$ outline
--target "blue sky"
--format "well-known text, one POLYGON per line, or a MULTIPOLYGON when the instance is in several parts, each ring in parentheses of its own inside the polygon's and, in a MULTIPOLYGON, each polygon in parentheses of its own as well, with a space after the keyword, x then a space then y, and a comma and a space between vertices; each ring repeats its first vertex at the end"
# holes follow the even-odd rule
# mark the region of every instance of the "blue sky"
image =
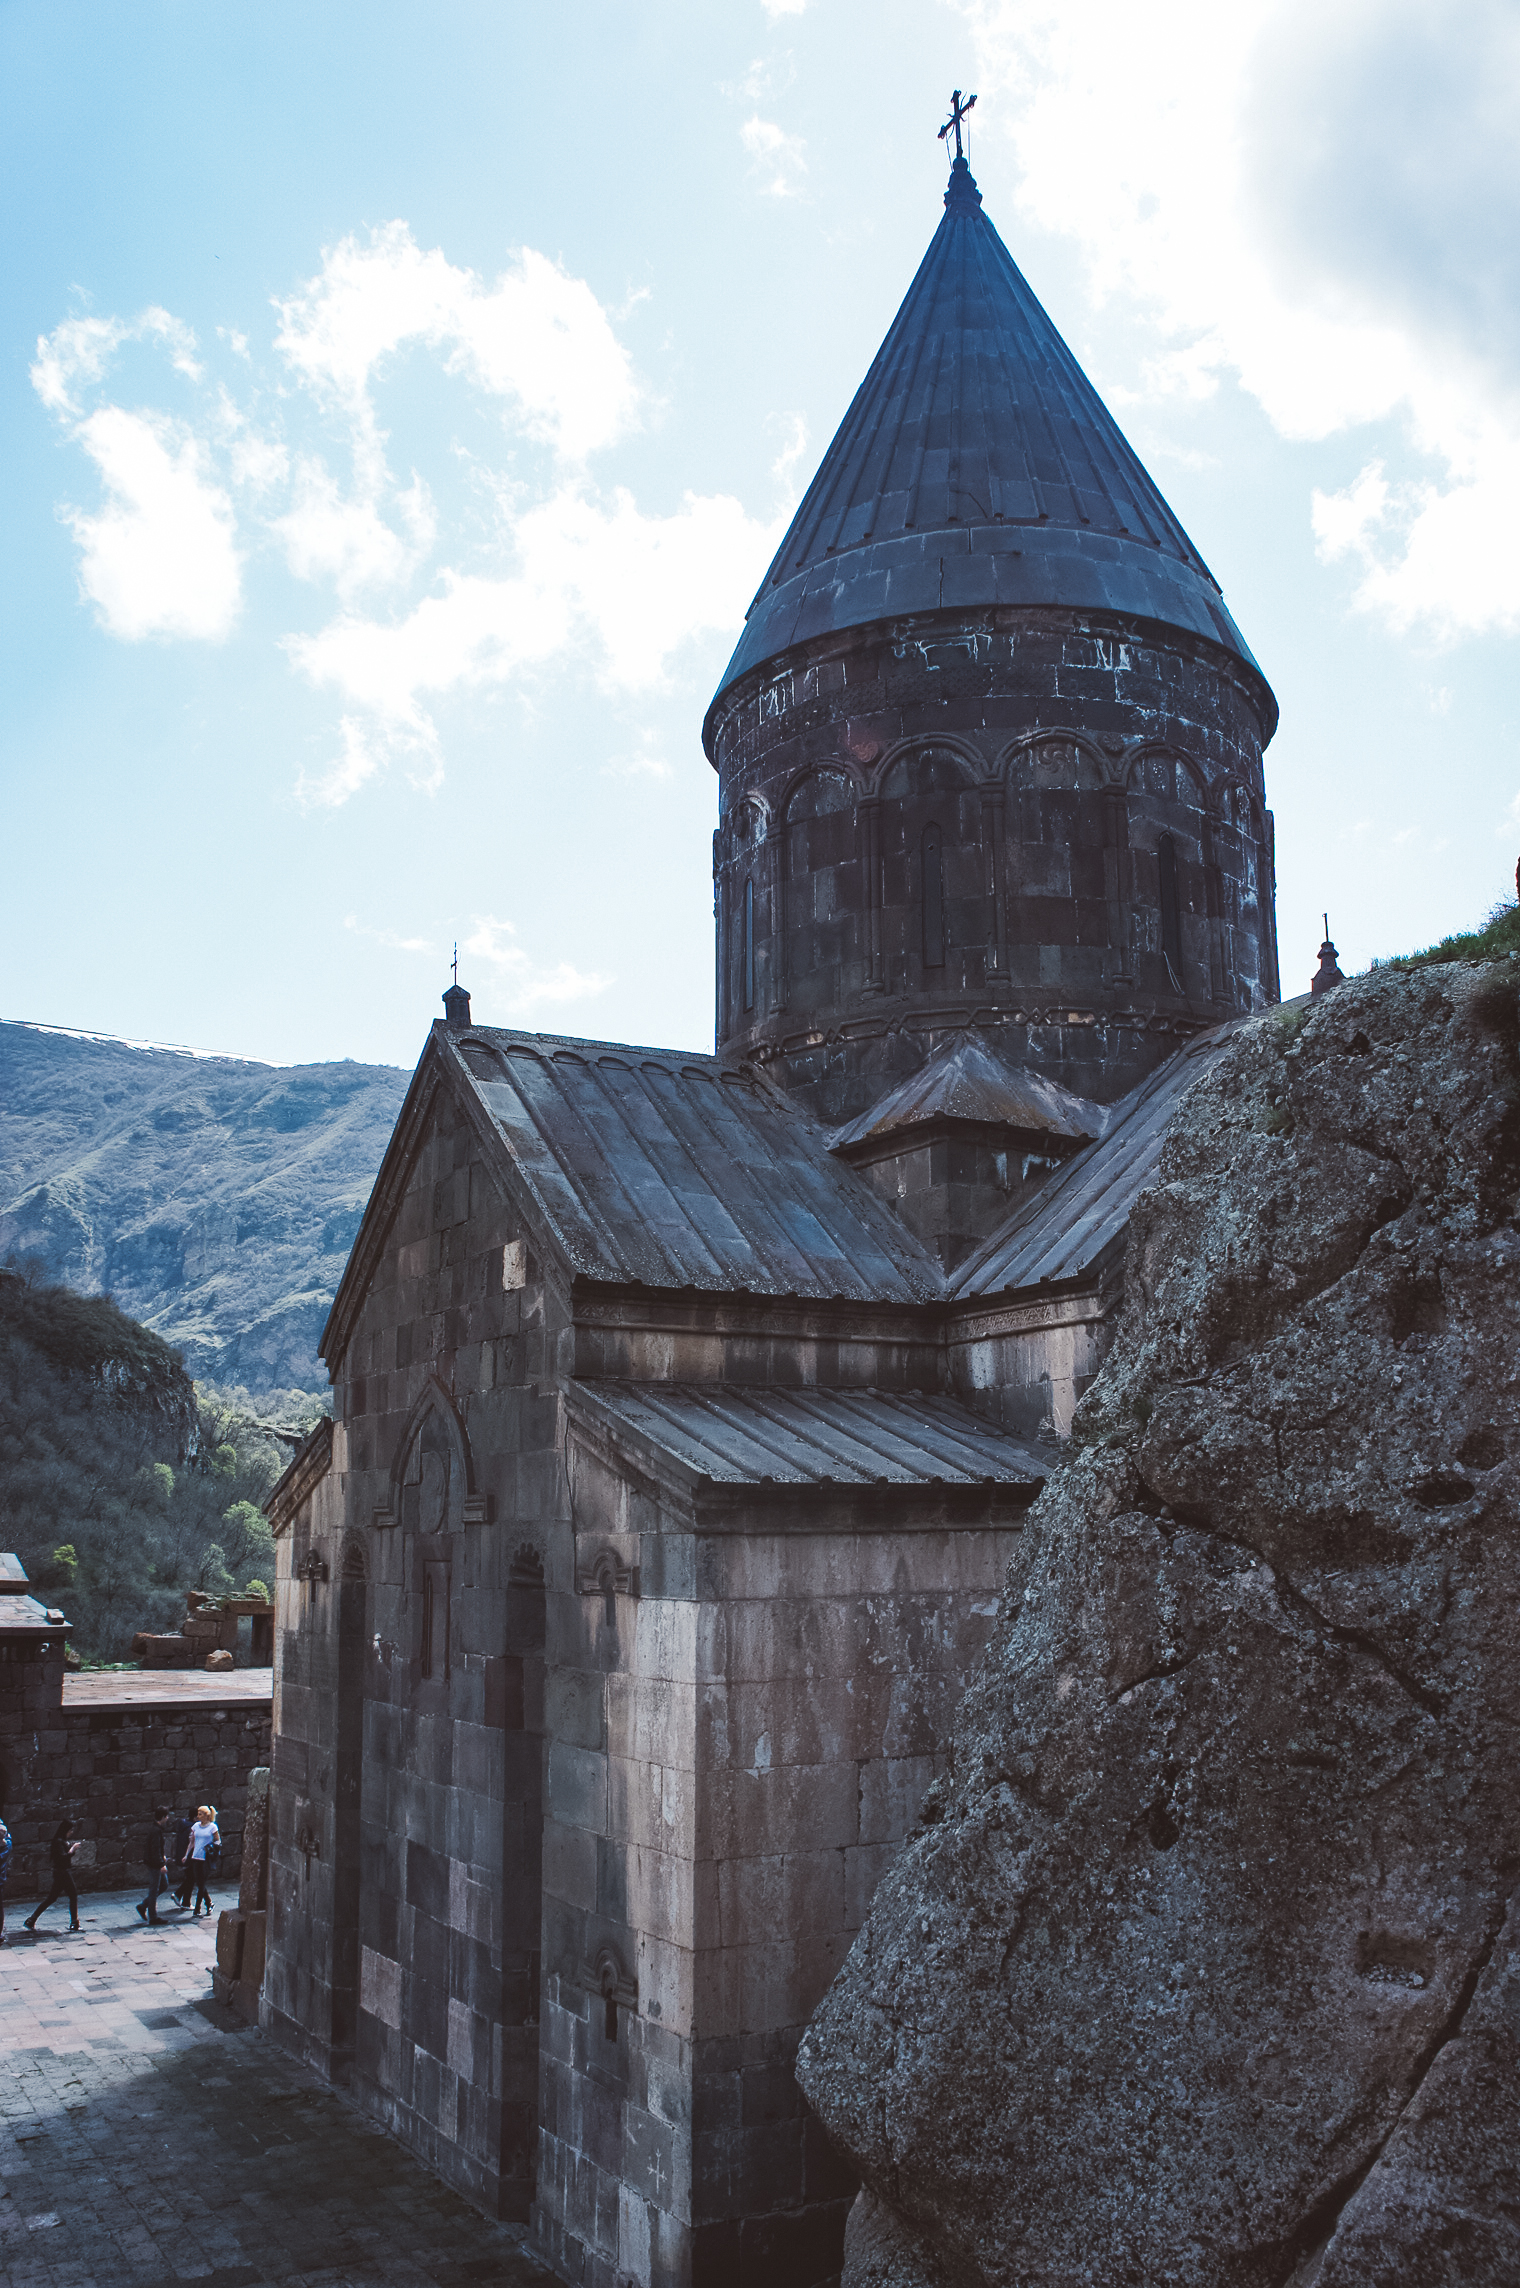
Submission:
POLYGON ((480 1018, 698 1047, 711 1042, 710 774, 699 722, 778 534, 885 330, 941 213, 940 118, 952 84, 978 89, 972 160, 990 215, 1207 557, 1283 708, 1266 773, 1277 818, 1285 991, 1308 982, 1326 906, 1347 968, 1471 922, 1512 886, 1520 829, 1515 647, 1520 624, 1520 215, 1511 151, 1520 81, 1520 9, 1494 3, 1043 5, 1041 0, 732 0, 729 5, 191 7, 0 6, 9 243, 0 294, 7 875, 0 1014, 268 1058, 415 1059, 457 940, 480 1018))

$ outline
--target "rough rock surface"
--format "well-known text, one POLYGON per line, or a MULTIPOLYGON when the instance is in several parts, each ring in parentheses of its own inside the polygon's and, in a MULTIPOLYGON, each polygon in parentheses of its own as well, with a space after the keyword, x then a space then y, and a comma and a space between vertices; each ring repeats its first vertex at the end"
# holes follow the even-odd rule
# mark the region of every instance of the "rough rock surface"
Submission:
POLYGON ((844 2275, 849 2288, 949 2288, 972 2283, 1178 2283, 1194 2288, 1520 2281, 1520 1913, 1505 1921, 1520 1871, 1519 1229, 1520 964, 1373 974, 1314 1007, 1253 1019, 1186 1101, 1131 1229, 1124 1319, 1108 1364, 1079 1411, 1073 1457, 1034 1510, 991 1652, 959 1718, 952 1762, 803 2044, 798 2075, 829 2132, 864 2174, 844 2275))

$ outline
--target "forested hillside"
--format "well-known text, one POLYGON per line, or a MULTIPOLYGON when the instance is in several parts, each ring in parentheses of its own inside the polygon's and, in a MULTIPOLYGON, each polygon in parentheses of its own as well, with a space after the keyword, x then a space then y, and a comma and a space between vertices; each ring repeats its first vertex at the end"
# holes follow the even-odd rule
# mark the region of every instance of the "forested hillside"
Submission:
POLYGON ((49 1280, 113 1296, 123 1309, 182 1351, 194 1376, 258 1393, 284 1388, 315 1392, 326 1386, 315 1345, 408 1082, 405 1071, 346 1062, 286 1068, 0 1022, 0 1263, 30 1264, 49 1280))
POLYGON ((134 1631, 175 1627, 191 1587, 220 1596, 272 1578, 273 1543, 259 1506, 292 1450, 273 1430, 193 1387, 177 1352, 102 1296, 86 1297, 0 1272, 0 1547, 16 1550, 35 1588, 66 1608, 76 1649, 94 1659, 125 1659, 134 1631))

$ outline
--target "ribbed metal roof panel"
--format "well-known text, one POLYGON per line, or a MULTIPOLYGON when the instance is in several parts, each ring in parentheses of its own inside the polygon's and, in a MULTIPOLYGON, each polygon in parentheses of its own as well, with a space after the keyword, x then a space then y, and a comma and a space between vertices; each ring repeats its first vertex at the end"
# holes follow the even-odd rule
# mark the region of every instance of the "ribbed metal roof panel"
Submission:
POLYGON ((457 1036, 440 1027, 436 1033, 500 1136, 573 1270, 591 1278, 655 1286, 890 1302, 926 1301, 944 1292, 939 1267, 857 1177, 831 1157, 823 1129, 755 1079, 705 1056, 477 1027, 457 1036))
POLYGON ((1194 1037, 1112 1110, 1107 1135, 1078 1154, 956 1271, 948 1287, 953 1298, 996 1294, 1091 1276, 1108 1250, 1121 1240, 1137 1197, 1152 1178, 1173 1117, 1185 1092, 1208 1070, 1236 1029, 1233 1023, 1194 1037))
POLYGON ((964 161, 956 163, 942 224, 756 595, 718 695, 741 676, 804 640, 907 614, 1002 604, 1096 609, 1161 623, 1218 644, 1260 674, 1210 571, 986 218, 964 161))
POLYGON ((790 1390, 710 1384, 635 1383, 589 1380, 572 1385, 572 1401, 659 1451, 696 1485, 875 1485, 1000 1486, 1035 1490, 1044 1481, 1045 1463, 949 1396, 864 1390, 790 1390))

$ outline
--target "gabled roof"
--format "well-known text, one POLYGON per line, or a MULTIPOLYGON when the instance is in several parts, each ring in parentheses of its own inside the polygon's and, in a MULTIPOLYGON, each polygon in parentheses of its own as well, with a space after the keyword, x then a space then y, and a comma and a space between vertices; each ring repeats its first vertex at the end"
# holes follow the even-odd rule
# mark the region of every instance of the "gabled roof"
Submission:
POLYGON ((829 1133, 830 1150, 841 1152, 901 1134, 906 1147, 912 1130, 960 1122, 1072 1140, 1089 1140, 1103 1135, 1111 1117, 1109 1112, 1026 1067, 1010 1068, 993 1056, 978 1037, 968 1034, 948 1045, 856 1119, 829 1133))
POLYGON ((658 1454, 669 1472, 693 1490, 714 1486, 790 1489, 817 1487, 1003 1487, 1032 1498, 1043 1483, 1047 1467, 1036 1455, 952 1398, 930 1394, 832 1389, 781 1390, 724 1384, 669 1384, 585 1380, 568 1387, 573 1408, 658 1454))
POLYGON ((526 1197, 543 1236, 572 1275, 613 1283, 770 1296, 913 1304, 943 1294, 940 1268, 861 1179, 830 1156, 824 1131, 805 1112, 747 1072, 726 1067, 712 1056, 482 1027, 459 1033, 438 1024, 418 1072, 419 1084, 434 1057, 476 1113, 476 1124, 526 1197))
MULTIPOLYGON (((982 208, 980 194, 962 159, 953 170, 944 216, 910 289, 765 577, 717 694, 759 665, 812 638, 906 614, 994 605, 1068 607, 1135 617, 1201 637, 1261 675, 1203 560, 1021 274, 982 208)), ((1275 702, 1260 682, 1268 736, 1276 718, 1275 702)))
POLYGON ((1110 1111, 1108 1134, 1072 1159, 957 1269, 949 1283, 949 1296, 958 1300, 1092 1278, 1104 1270, 1103 1257, 1121 1247, 1134 1202, 1152 1178, 1173 1117, 1184 1094, 1204 1074, 1229 1043, 1239 1019, 1193 1038, 1110 1111))

